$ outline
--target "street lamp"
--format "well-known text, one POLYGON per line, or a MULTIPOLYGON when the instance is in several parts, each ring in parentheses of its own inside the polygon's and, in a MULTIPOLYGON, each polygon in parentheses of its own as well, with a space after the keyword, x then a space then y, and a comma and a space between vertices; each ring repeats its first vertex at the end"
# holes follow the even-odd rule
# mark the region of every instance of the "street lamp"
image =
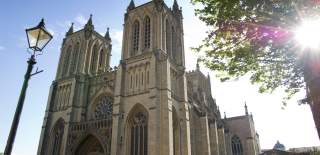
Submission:
POLYGON ((40 23, 35 27, 28 29, 26 29, 27 38, 28 40, 29 48, 33 50, 33 52, 31 56, 27 62, 28 64, 27 71, 24 77, 24 80, 22 88, 18 102, 14 117, 10 131, 6 146, 4 153, 4 155, 11 155, 12 150, 14 141, 20 118, 21 113, 22 111, 28 83, 31 77, 32 76, 41 72, 43 71, 37 71, 33 74, 31 73, 34 65, 36 64, 35 57, 37 53, 37 52, 41 52, 45 46, 49 43, 52 38, 52 35, 45 29, 45 25, 44 20, 43 18, 40 23))

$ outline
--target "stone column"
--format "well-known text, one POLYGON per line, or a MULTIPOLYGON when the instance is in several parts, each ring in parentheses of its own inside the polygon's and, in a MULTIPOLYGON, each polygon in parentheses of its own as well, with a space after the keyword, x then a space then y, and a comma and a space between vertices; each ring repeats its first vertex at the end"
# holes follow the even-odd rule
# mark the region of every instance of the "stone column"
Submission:
POLYGON ((225 146, 227 154, 228 155, 232 155, 231 139, 231 135, 229 131, 227 130, 225 130, 225 146))
POLYGON ((180 123, 181 129, 181 136, 180 134, 181 142, 181 149, 180 151, 182 155, 191 155, 191 145, 190 128, 190 123, 189 112, 188 105, 183 103, 182 112, 184 118, 182 118, 180 123))
POLYGON ((257 153, 256 148, 256 147, 254 138, 250 137, 247 137, 246 141, 247 147, 247 155, 256 155, 256 151, 257 153))
POLYGON ((219 149, 218 136, 217 125, 215 120, 212 120, 210 123, 210 146, 211 154, 214 155, 219 155, 219 149))
POLYGON ((209 130, 208 124, 208 120, 207 116, 202 116, 204 117, 200 117, 201 132, 200 134, 202 142, 201 144, 202 146, 201 145, 202 150, 201 148, 202 155, 211 155, 210 147, 209 130))
POLYGON ((225 144, 225 138, 224 127, 220 127, 219 129, 218 127, 218 133, 219 147, 219 155, 227 155, 225 144))
MULTIPOLYGON (((158 50, 155 54, 156 58, 155 63, 156 65, 155 76, 151 76, 155 82, 157 87, 156 92, 157 96, 156 97, 157 101, 156 105, 157 105, 158 118, 156 121, 159 123, 157 131, 153 134, 158 134, 159 138, 157 141, 158 143, 157 150, 149 150, 152 151, 148 154, 170 155, 173 155, 173 130, 172 103, 171 94, 170 89, 171 91, 170 70, 170 64, 163 50, 158 50)), ((153 120, 148 120, 151 121, 153 120)))
POLYGON ((181 137, 181 147, 180 151, 182 155, 191 155, 191 140, 190 133, 191 135, 190 126, 190 116, 189 109, 187 101, 187 88, 185 72, 179 77, 179 84, 181 84, 182 85, 178 87, 182 90, 178 91, 180 97, 181 95, 184 101, 185 102, 181 102, 179 106, 179 110, 181 114, 180 126, 181 130, 180 133, 181 131, 180 139, 181 137))
POLYGON ((116 75, 116 79, 120 79, 115 82, 115 91, 113 107, 112 135, 111 146, 111 154, 114 155, 120 155, 124 153, 125 148, 120 149, 125 145, 122 145, 124 141, 123 135, 125 131, 124 126, 123 116, 123 112, 121 109, 121 95, 123 87, 122 84, 125 84, 123 79, 125 76, 125 64, 120 64, 116 75))

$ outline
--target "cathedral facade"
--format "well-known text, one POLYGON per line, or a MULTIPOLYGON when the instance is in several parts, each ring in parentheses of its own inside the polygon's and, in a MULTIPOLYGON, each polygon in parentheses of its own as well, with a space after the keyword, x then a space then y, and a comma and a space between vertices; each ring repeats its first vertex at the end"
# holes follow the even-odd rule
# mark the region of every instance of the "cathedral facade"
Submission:
POLYGON ((248 114, 247 107, 245 115, 231 118, 222 118, 218 107, 211 94, 211 88, 210 77, 203 74, 197 65, 196 70, 187 72, 185 68, 184 37, 182 10, 175 0, 171 9, 161 0, 153 0, 137 7, 132 0, 129 5, 124 17, 124 23, 122 53, 120 63, 117 67, 110 68, 110 63, 112 47, 109 31, 103 36, 95 31, 91 16, 84 28, 75 32, 72 25, 63 41, 56 77, 51 86, 38 149, 38 155, 257 155, 260 151, 258 135, 256 133, 252 116, 248 114))

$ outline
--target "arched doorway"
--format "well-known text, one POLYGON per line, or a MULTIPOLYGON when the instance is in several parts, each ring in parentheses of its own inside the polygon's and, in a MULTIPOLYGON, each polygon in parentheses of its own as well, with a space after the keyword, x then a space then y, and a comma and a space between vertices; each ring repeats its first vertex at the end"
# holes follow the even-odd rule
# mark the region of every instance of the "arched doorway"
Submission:
POLYGON ((105 152, 99 140, 95 137, 91 135, 89 136, 83 140, 77 148, 75 152, 75 155, 105 155, 105 152))

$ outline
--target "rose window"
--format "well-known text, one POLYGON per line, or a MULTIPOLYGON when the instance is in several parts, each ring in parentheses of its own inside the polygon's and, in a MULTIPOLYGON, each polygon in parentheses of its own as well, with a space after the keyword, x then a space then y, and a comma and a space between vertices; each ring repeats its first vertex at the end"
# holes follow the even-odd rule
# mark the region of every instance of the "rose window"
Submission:
POLYGON ((113 109, 112 106, 112 100, 108 97, 105 97, 101 98, 98 102, 94 112, 94 115, 96 119, 104 119, 111 118, 113 109))

